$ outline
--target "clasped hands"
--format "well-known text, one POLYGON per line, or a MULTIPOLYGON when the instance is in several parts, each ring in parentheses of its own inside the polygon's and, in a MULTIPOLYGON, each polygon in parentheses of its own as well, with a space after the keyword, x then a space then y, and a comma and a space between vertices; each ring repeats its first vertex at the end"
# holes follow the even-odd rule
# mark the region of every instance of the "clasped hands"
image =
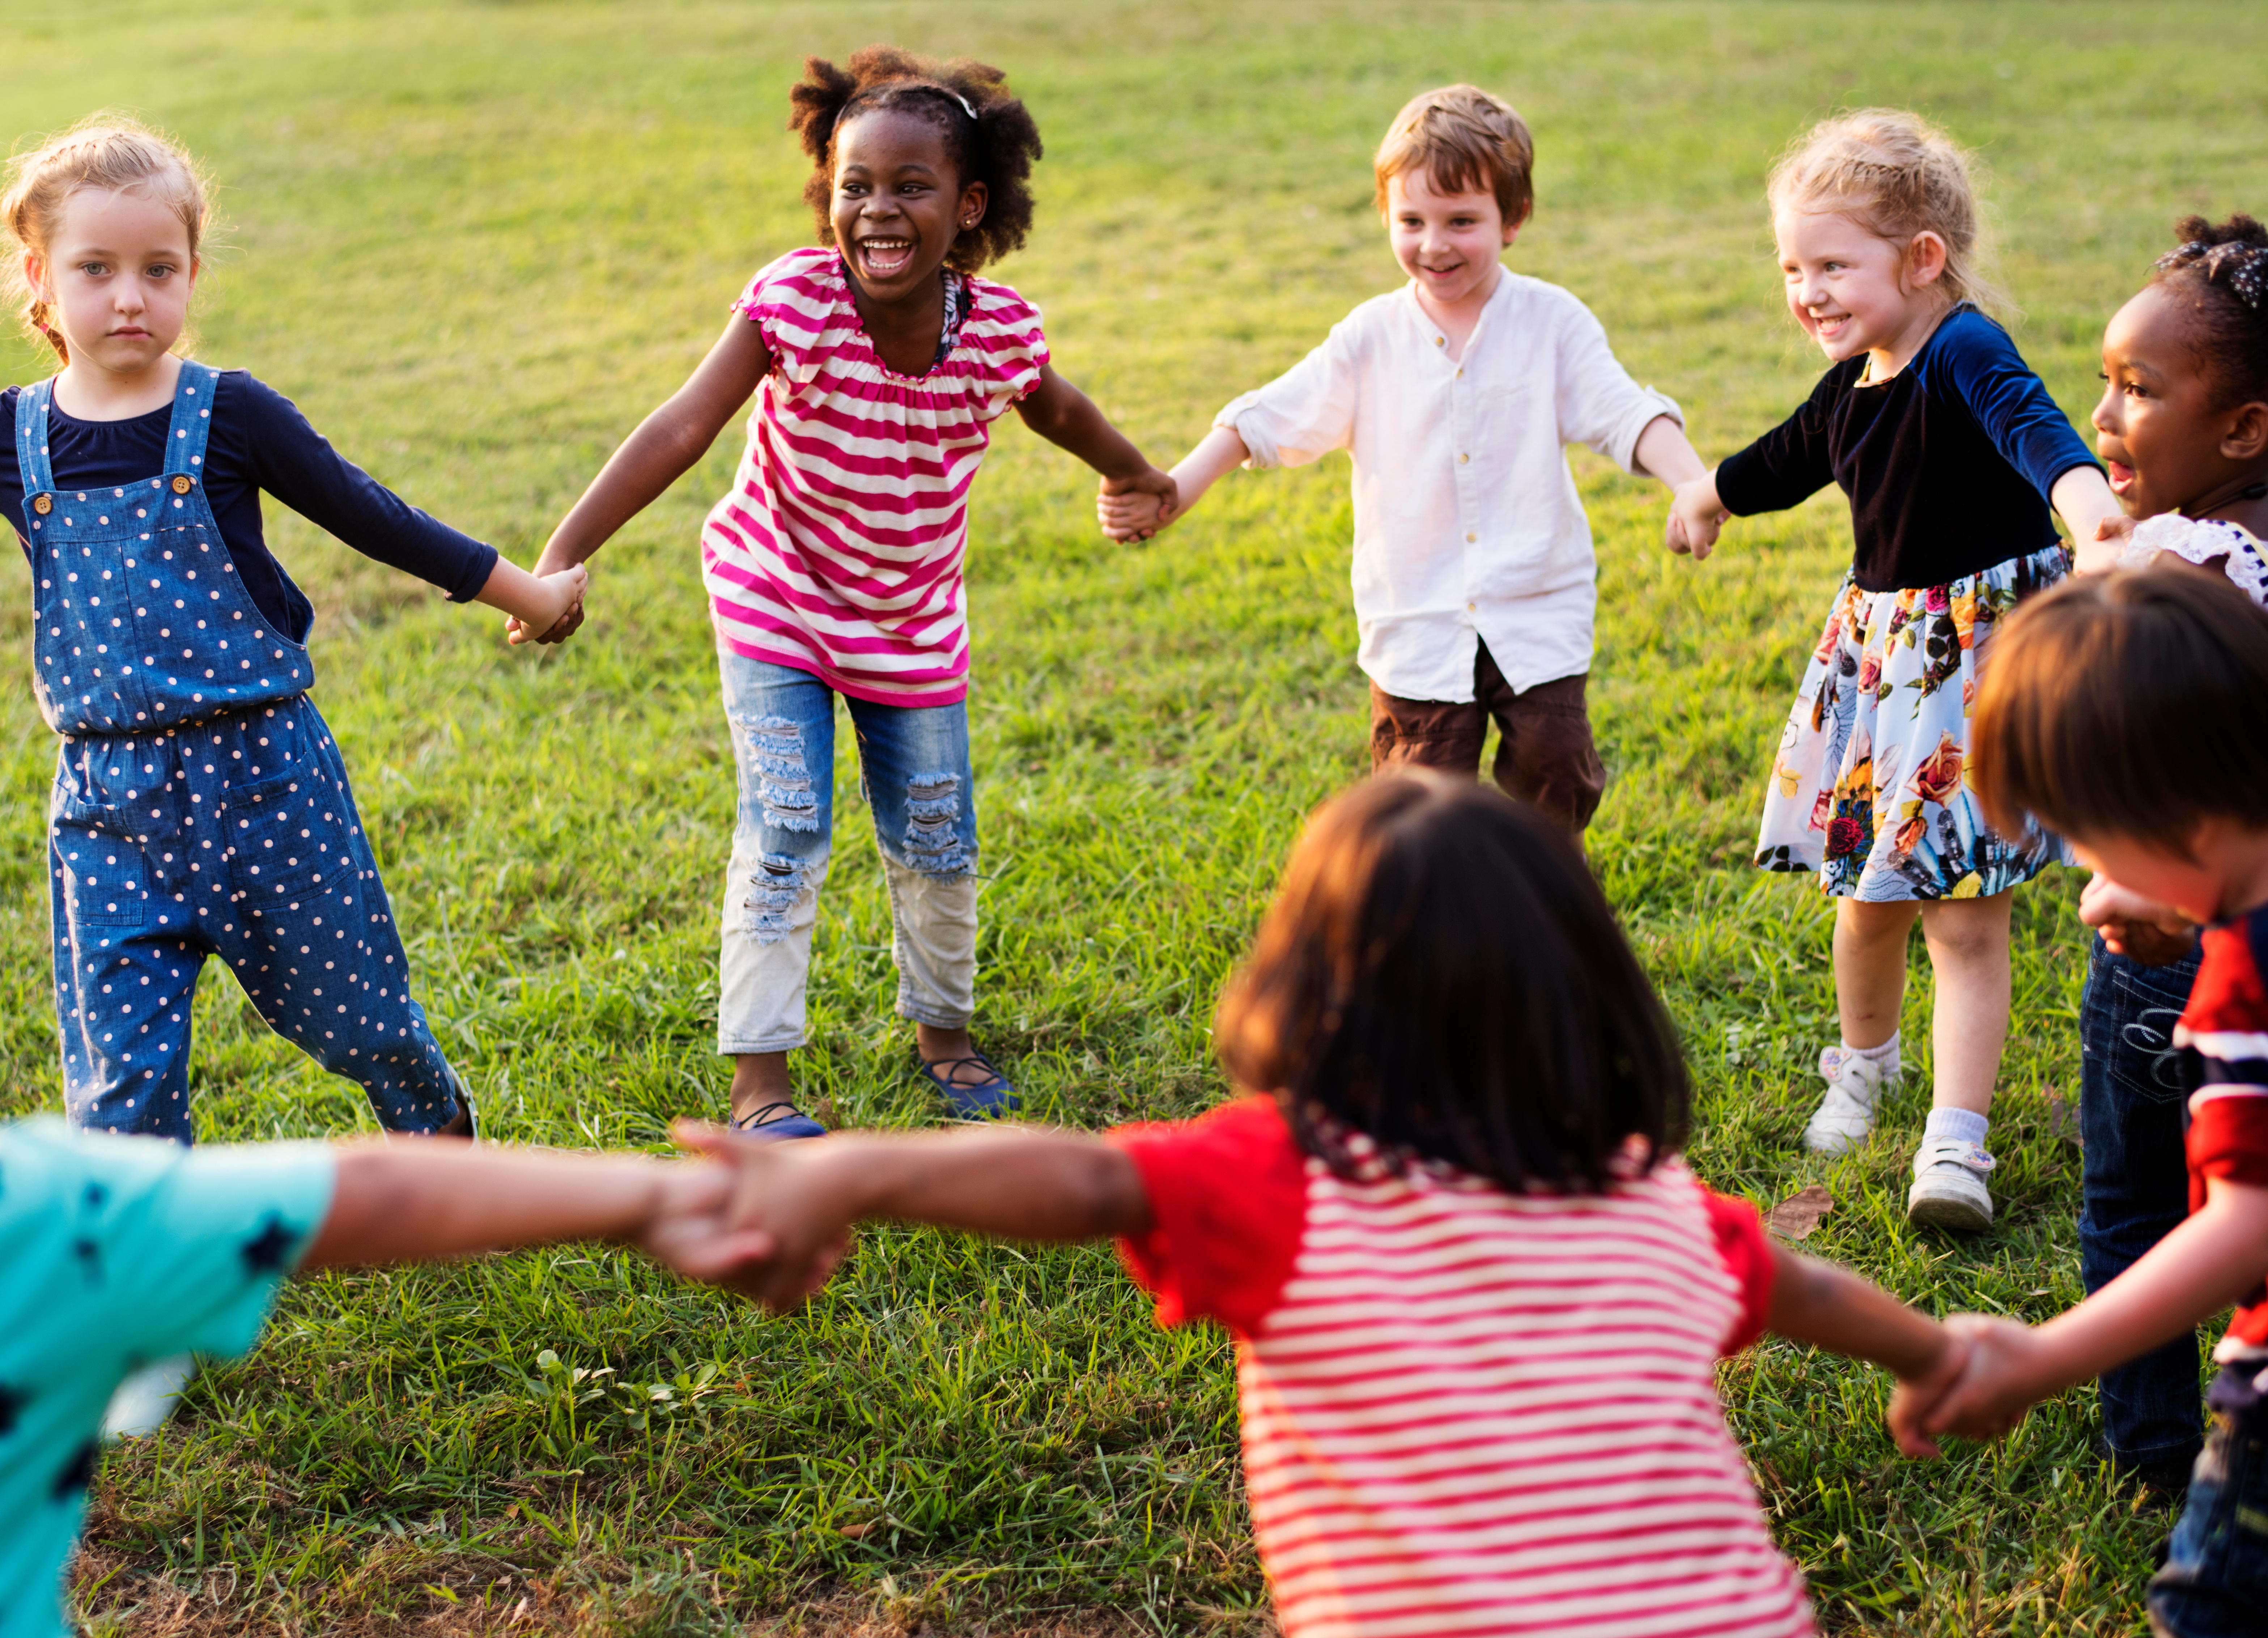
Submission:
POLYGON ((1130 477, 1106 477, 1101 481, 1097 499, 1097 517, 1104 535, 1120 543, 1147 541, 1175 519, 1182 508, 1177 483, 1170 474, 1153 468, 1130 477))

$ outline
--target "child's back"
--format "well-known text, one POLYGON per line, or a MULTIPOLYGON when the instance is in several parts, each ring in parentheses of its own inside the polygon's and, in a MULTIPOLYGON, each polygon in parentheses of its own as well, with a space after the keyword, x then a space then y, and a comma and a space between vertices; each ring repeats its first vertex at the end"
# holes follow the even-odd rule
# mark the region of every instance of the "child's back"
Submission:
POLYGON ((1303 1154, 1272 1099, 1251 1097, 1190 1125, 1116 1133, 1143 1176, 1156 1225, 1130 1250, 1166 1321, 1212 1317, 1238 1332, 1248 1498, 1285 1628, 1298 1632, 1809 1632, 1800 1580, 1775 1548, 1715 1391, 1714 1361, 1762 1332, 1771 1262, 1753 1212, 1712 1199, 1675 1159, 1592 1194, 1510 1194, 1486 1179, 1432 1162, 1394 1172, 1358 1134, 1345 1177, 1303 1154))

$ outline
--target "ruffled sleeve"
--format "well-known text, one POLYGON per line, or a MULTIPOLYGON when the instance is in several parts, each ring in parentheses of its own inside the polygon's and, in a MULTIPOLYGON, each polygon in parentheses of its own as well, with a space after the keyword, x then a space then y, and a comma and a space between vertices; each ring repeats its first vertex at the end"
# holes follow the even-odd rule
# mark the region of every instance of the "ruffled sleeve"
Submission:
POLYGON ((732 306, 732 312, 755 325, 777 366, 797 380, 806 376, 836 304, 840 278, 836 253, 831 248, 810 247, 790 252, 758 270, 732 306))
POLYGON ((2120 567, 2146 567, 2161 551, 2201 566, 2221 559, 2227 578, 2257 605, 2268 608, 2268 555, 2264 555, 2263 543, 2238 524, 2220 520, 2193 520, 2175 513, 2165 513, 2139 522, 2120 557, 2120 567))
POLYGON ((1010 286, 972 276, 968 279, 970 309, 961 326, 957 353, 968 361, 971 387, 985 420, 994 419, 1035 390, 1051 358, 1039 310, 1010 286))

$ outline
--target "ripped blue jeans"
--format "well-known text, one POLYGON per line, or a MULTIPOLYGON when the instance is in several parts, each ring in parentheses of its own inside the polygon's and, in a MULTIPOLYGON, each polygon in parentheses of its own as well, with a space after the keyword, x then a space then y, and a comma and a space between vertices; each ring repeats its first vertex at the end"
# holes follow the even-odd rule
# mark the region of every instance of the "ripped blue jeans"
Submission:
MULTIPOLYGON (((805 1044, 811 935, 831 852, 836 691, 807 672, 720 652, 723 692, 738 768, 739 806, 721 927, 718 1051, 733 1056, 787 1050, 805 1044)), ((891 902, 900 1015, 936 1027, 961 1028, 974 1015, 977 851, 966 705, 891 706, 845 696, 860 756, 863 792, 871 805, 891 902)))

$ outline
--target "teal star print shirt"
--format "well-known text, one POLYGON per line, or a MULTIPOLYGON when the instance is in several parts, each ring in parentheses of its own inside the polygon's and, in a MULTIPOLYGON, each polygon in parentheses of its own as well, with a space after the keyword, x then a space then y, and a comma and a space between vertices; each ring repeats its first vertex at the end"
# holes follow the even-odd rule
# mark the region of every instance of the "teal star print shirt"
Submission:
POLYGON ((293 1270, 331 1205, 335 1162, 326 1145, 310 1143, 190 1148, 158 1139, 85 1134, 50 1117, 0 1126, 0 1638, 62 1638, 62 1573, 81 1526, 105 1407, 123 1377, 157 1360, 191 1352, 224 1358, 253 1347, 281 1283, 293 1270))

